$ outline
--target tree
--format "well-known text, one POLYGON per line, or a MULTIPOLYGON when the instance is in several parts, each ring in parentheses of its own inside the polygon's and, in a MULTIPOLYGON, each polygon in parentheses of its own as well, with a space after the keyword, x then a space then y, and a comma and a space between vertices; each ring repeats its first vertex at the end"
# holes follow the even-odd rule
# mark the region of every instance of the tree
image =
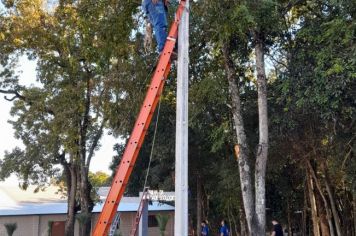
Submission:
POLYGON ((91 183, 94 187, 105 187, 109 185, 110 184, 109 179, 110 176, 104 172, 100 171, 94 173, 93 172, 89 172, 89 179, 91 183))
MULTIPOLYGON (((110 186, 111 181, 110 180, 110 176, 107 174, 101 171, 99 171, 95 173, 91 172, 89 172, 89 181, 92 186, 91 193, 90 192, 91 198, 95 203, 100 202, 100 196, 98 195, 98 191, 100 187, 105 187, 110 186)), ((86 216, 84 215, 80 217, 82 218, 86 216)), ((86 222, 82 220, 82 222, 83 222, 85 223, 86 222)))
POLYGON ((169 215, 165 215, 159 214, 155 216, 158 223, 160 234, 160 236, 164 236, 165 234, 165 232, 166 226, 170 218, 170 216, 169 215))
MULTIPOLYGON (((14 171, 23 181, 23 188, 30 183, 42 185, 48 181, 48 177, 60 174, 65 175, 68 195, 68 217, 66 223, 66 235, 73 235, 75 214, 79 207, 83 214, 89 215, 94 205, 90 195, 92 187, 88 178, 90 162, 99 146, 105 128, 119 120, 118 107, 125 98, 125 86, 130 84, 121 69, 131 66, 127 55, 133 53, 128 46, 132 44, 129 39, 133 21, 132 15, 138 7, 132 3, 114 3, 110 1, 59 1, 57 6, 52 9, 43 8, 44 1, 33 1, 24 0, 14 2, 5 0, 6 12, 1 27, 5 27, 0 40, 1 52, 6 52, 8 56, 4 62, 9 66, 9 58, 24 54, 28 55, 29 59, 37 59, 38 80, 41 86, 35 87, 24 87, 19 85, 15 77, 6 78, 12 74, 7 73, 1 79, 2 92, 14 96, 8 99, 15 102, 11 114, 16 118, 10 122, 16 131, 16 137, 22 140, 26 149, 15 148, 12 152, 7 152, 1 164, 1 177, 4 178, 14 171), (57 168, 60 163, 62 170, 57 168)), ((90 221, 87 217, 80 235, 88 235, 90 231, 90 221)))
POLYGON ((220 34, 217 39, 218 41, 216 46, 221 49, 221 56, 224 60, 224 64, 229 84, 229 89, 232 105, 232 112, 239 152, 239 163, 240 177, 244 207, 246 215, 248 227, 251 235, 262 235, 265 231, 265 173, 267 160, 268 140, 267 92, 267 83, 264 66, 264 52, 266 45, 266 36, 269 32, 266 28, 266 24, 262 24, 260 15, 265 13, 262 11, 272 10, 267 2, 254 2, 249 4, 239 3, 234 3, 230 1, 222 1, 218 4, 214 4, 208 11, 221 11, 221 9, 227 10, 227 17, 231 17, 239 20, 236 28, 232 27, 228 22, 226 18, 223 18, 216 24, 220 26, 220 34), (240 87, 239 76, 243 77, 246 69, 242 69, 240 73, 236 71, 235 60, 233 56, 234 48, 238 48, 239 58, 239 63, 243 63, 247 61, 248 51, 252 49, 247 46, 250 41, 254 47, 256 62, 256 71, 257 75, 256 84, 258 99, 259 125, 259 139, 257 147, 256 160, 255 169, 251 165, 249 150, 245 127, 243 120, 242 107, 240 95, 243 89, 240 87), (252 175, 253 168, 255 171, 255 187, 253 192, 252 175))
POLYGON ((351 185, 343 181, 350 172, 339 170, 344 168, 342 162, 347 160, 351 168, 355 165, 348 153, 353 153, 353 149, 354 111, 354 90, 355 84, 351 69, 355 62, 352 55, 356 50, 350 40, 353 29, 352 23, 353 19, 349 17, 354 8, 352 3, 344 0, 340 5, 327 1, 307 3, 294 11, 300 27, 285 43, 282 50, 286 56, 283 60, 288 66, 279 71, 280 79, 276 84, 276 104, 280 104, 284 112, 276 112, 284 115, 284 122, 279 118, 279 128, 283 133, 282 137, 289 145, 288 153, 300 162, 300 168, 306 172, 307 176, 308 199, 312 210, 314 234, 333 235, 350 235, 353 230, 349 223, 345 226, 341 222, 350 222, 349 211, 336 206, 335 199, 342 201, 344 206, 351 206, 352 198, 341 196, 345 194, 349 196, 354 195, 351 185), (339 191, 337 186, 342 186, 348 191, 339 191), (329 173, 333 173, 333 178, 329 178, 329 173), (341 215, 345 216, 344 221, 340 219, 341 215))

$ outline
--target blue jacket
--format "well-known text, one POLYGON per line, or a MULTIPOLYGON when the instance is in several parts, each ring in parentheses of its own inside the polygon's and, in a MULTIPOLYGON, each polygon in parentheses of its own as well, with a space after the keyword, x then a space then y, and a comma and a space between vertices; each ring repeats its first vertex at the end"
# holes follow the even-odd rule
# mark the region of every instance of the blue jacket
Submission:
POLYGON ((203 226, 205 227, 202 227, 201 231, 201 235, 209 236, 209 230, 208 226, 203 226))
POLYGON ((221 227, 219 232, 220 234, 223 233, 223 236, 229 236, 229 231, 227 227, 227 225, 226 227, 225 225, 221 227))

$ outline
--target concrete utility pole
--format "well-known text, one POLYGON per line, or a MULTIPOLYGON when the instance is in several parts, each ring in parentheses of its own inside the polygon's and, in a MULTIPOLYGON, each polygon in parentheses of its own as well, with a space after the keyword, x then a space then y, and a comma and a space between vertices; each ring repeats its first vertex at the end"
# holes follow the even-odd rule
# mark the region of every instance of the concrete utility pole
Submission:
POLYGON ((177 80, 177 85, 176 128, 176 153, 175 176, 175 223, 174 236, 188 236, 188 160, 188 106, 189 64, 189 0, 186 0, 186 7, 183 13, 178 32, 178 57, 177 80))
POLYGON ((139 236, 148 236, 148 206, 149 200, 144 198, 143 203, 142 213, 139 225, 139 236))

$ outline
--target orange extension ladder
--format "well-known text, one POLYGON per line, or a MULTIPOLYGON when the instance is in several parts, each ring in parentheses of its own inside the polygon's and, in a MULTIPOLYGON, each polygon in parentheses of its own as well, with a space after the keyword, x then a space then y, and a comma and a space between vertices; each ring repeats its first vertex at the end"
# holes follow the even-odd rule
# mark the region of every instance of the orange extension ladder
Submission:
POLYGON ((101 213, 93 231, 93 236, 107 236, 121 199, 122 198, 127 184, 146 134, 148 128, 162 92, 165 81, 170 71, 171 66, 170 61, 171 56, 177 40, 178 32, 178 27, 186 4, 186 0, 181 0, 175 16, 175 19, 170 30, 163 50, 153 76, 147 93, 137 119, 129 140, 126 147, 122 158, 114 178, 108 195, 101 213))

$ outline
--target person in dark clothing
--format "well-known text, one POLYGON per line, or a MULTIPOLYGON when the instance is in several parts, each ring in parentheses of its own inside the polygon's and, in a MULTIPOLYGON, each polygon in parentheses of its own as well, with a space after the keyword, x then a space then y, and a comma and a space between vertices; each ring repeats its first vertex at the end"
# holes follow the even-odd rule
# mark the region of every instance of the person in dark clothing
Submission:
POLYGON ((206 221, 202 221, 201 224, 201 236, 209 236, 209 229, 207 225, 207 222, 206 221))
POLYGON ((271 236, 283 236, 283 231, 282 226, 277 222, 279 221, 273 220, 272 219, 273 229, 271 236))

